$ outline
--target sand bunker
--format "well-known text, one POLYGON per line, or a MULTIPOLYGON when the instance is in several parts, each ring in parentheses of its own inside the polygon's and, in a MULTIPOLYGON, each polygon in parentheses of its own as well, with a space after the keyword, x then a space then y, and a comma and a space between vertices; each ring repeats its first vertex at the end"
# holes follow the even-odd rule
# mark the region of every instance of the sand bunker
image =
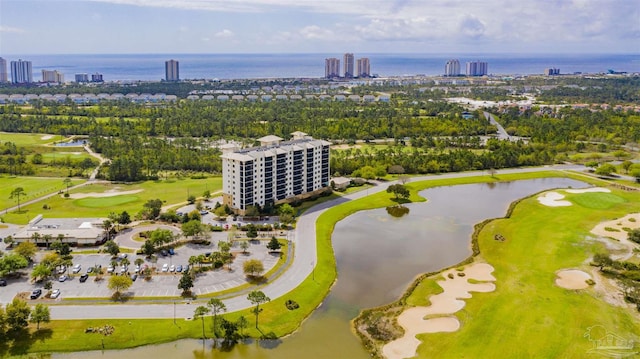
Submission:
POLYGON ((41 137, 41 140, 48 140, 53 138, 53 135, 45 135, 41 137))
POLYGON ((110 190, 105 192, 99 193, 94 192, 88 193, 74 193, 70 194, 69 198, 77 199, 91 197, 109 197, 123 195, 133 194, 138 193, 144 191, 141 189, 137 189, 139 190, 123 191, 118 191, 110 190))
POLYGON ((592 279, 590 275, 580 270, 563 270, 556 273, 558 277, 555 281, 556 285, 562 288, 574 290, 586 288, 590 286, 585 282, 590 279, 592 279))
POLYGON ((635 229, 640 228, 640 213, 635 213, 633 214, 629 214, 621 218, 599 223, 590 232, 596 235, 603 237, 610 237, 618 240, 622 242, 626 242, 628 237, 628 232, 622 228, 635 229))
POLYGON ((537 197, 537 200, 542 204, 546 206, 553 207, 567 206, 571 206, 572 204, 570 201, 562 200, 565 196, 557 192, 548 192, 543 195, 537 197))
POLYGON ((566 192, 576 194, 582 193, 597 192, 609 193, 612 191, 611 190, 607 188, 597 187, 590 187, 592 188, 578 189, 567 189, 566 192))
POLYGON ((425 333, 450 332, 458 330, 460 326, 458 319, 452 314, 462 309, 465 305, 463 298, 472 298, 470 292, 490 292, 495 290, 495 283, 469 283, 468 279, 489 282, 496 281, 492 274, 494 269, 491 265, 484 263, 474 263, 464 269, 465 277, 457 276, 458 271, 452 269, 442 273, 445 279, 437 282, 445 290, 441 293, 430 297, 431 305, 427 307, 413 307, 403 311, 398 318, 398 322, 405 330, 404 336, 387 344, 383 348, 384 357, 391 359, 415 357, 417 348, 421 343, 416 337, 417 334, 425 333), (453 279, 447 277, 450 273, 454 275, 453 279))

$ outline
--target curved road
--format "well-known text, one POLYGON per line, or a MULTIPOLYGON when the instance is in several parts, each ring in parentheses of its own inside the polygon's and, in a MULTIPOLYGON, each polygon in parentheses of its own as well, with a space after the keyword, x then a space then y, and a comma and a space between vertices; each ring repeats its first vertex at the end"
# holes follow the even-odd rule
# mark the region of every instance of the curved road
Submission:
MULTIPOLYGON (((294 289, 311 274, 317 259, 317 253, 315 233, 315 223, 319 216, 327 209, 341 203, 360 198, 382 191, 395 182, 386 182, 367 190, 351 194, 323 203, 311 208, 299 217, 294 236, 290 238, 296 245, 293 262, 289 269, 273 282, 263 287, 262 291, 272 299, 280 297, 294 289)), ((182 302, 175 304, 146 304, 142 305, 130 304, 117 305, 116 311, 113 305, 50 305, 51 317, 57 319, 128 318, 191 318, 196 307, 201 303, 182 302)), ((551 170, 582 170, 584 166, 568 165, 552 166, 499 170, 498 174, 537 172, 551 170)), ((474 172, 456 173, 418 177, 412 178, 412 181, 435 180, 453 178, 460 178, 487 175, 484 171, 472 171, 474 172)), ((240 296, 224 300, 227 310, 231 312, 252 307, 251 303, 244 297, 240 296)))

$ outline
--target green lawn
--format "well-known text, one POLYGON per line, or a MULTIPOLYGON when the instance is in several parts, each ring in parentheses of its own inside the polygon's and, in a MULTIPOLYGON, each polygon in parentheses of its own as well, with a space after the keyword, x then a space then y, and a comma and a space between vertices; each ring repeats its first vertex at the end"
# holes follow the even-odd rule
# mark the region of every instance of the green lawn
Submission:
MULTIPOLYGON (((535 196, 524 200, 515 207, 511 218, 491 221, 479 234, 480 259, 494 265, 497 290, 491 293, 474 293, 472 299, 465 299, 466 307, 456 314, 461 322, 461 329, 453 333, 425 334, 417 336, 424 343, 418 348, 419 357, 465 358, 496 357, 527 358, 585 358, 593 343, 583 336, 590 326, 599 325, 627 339, 640 336, 640 323, 631 311, 606 303, 593 288, 577 291, 563 289, 554 285, 556 271, 566 268, 579 268, 588 272, 592 269, 586 261, 594 252, 603 250, 601 243, 585 240, 589 230, 602 220, 617 218, 640 209, 640 194, 616 190, 612 193, 595 193, 573 194, 566 196, 575 205, 567 207, 547 207, 538 203, 535 196), (503 242, 495 241, 494 235, 500 233, 507 239, 503 242)), ((428 305, 427 297, 440 291, 433 285, 438 275, 420 283, 406 301, 414 305, 428 305)))
MULTIPOLYGON (((110 191, 141 191, 134 194, 126 194, 109 197, 89 197, 80 199, 66 198, 58 196, 24 207, 22 213, 11 212, 3 215, 4 221, 9 223, 26 224, 29 219, 39 214, 43 214, 47 217, 76 218, 80 212, 85 217, 105 217, 112 211, 119 212, 126 211, 132 215, 138 213, 146 201, 159 198, 166 204, 185 202, 190 194, 200 197, 207 190, 214 192, 222 188, 222 177, 212 177, 203 179, 173 179, 157 181, 148 181, 132 184, 107 184, 103 183, 91 184, 72 191, 69 193, 102 193, 110 191), (43 212, 42 208, 45 203, 52 208, 43 212)), ((59 189, 63 188, 61 179, 56 179, 56 183, 60 183, 59 189)))
MULTIPOLYGON (((20 201, 21 203, 51 193, 57 192, 66 188, 63 182, 63 178, 22 177, 18 177, 0 176, 0 208, 4 209, 10 207, 17 205, 16 199, 10 199, 11 192, 18 187, 22 187, 27 195, 25 196, 21 196, 20 201)), ((72 179, 72 183, 75 185, 84 182, 84 180, 78 179, 72 179)), ((40 206, 34 205, 38 208, 42 208, 42 203, 40 206)))
POLYGON ((21 133, 14 133, 0 132, 0 142, 10 142, 14 143, 18 146, 32 146, 48 144, 55 142, 68 141, 70 137, 66 137, 58 135, 43 134, 21 133))

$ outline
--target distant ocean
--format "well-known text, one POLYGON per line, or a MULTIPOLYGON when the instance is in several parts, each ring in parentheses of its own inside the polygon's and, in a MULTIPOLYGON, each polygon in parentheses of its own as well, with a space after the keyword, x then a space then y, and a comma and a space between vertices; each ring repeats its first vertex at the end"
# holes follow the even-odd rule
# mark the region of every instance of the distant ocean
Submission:
MULTIPOLYGON (((340 58, 342 67, 342 54, 160 54, 48 55, 3 55, 7 62, 20 59, 32 61, 35 82, 41 80, 41 69, 57 70, 63 73, 66 81, 73 81, 76 73, 102 73, 105 81, 157 81, 164 78, 164 61, 171 59, 179 61, 180 79, 215 79, 280 78, 302 77, 319 78, 324 77, 324 59, 328 57, 340 58)), ((425 74, 430 76, 443 74, 446 61, 450 59, 459 59, 463 73, 466 62, 478 60, 488 62, 489 74, 507 75, 541 74, 545 68, 559 68, 562 74, 571 74, 575 72, 590 73, 601 73, 611 69, 616 71, 633 72, 640 72, 640 54, 622 54, 599 55, 589 54, 553 55, 493 54, 489 55, 471 54, 444 55, 420 54, 377 54, 355 53, 355 58, 366 57, 370 59, 371 73, 381 77, 425 74)))

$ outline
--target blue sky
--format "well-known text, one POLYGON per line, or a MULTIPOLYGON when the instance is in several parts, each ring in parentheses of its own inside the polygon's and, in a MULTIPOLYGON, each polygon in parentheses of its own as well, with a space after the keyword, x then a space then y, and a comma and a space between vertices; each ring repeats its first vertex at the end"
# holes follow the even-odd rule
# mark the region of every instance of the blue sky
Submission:
POLYGON ((640 53, 640 0, 315 0, 0 0, 0 57, 4 54, 181 53, 339 53, 347 52, 392 53, 404 52, 427 53, 640 53))

